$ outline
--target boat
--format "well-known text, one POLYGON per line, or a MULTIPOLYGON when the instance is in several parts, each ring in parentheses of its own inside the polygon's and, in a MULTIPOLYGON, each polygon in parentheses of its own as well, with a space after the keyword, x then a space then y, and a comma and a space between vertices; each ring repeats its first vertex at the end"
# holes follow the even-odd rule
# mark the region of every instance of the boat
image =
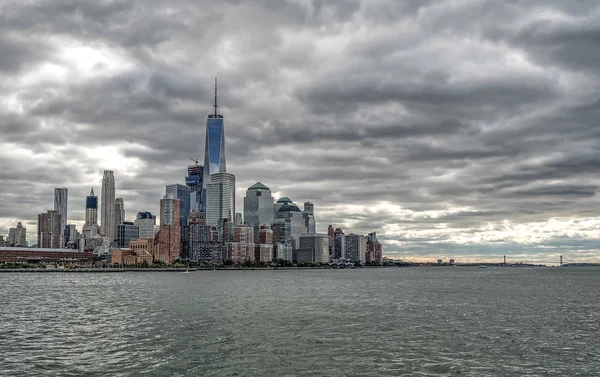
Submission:
POLYGON ((190 273, 190 271, 188 270, 184 271, 180 272, 182 273, 190 273))
POLYGON ((479 265, 478 268, 487 268, 487 266, 485 265, 479 265))

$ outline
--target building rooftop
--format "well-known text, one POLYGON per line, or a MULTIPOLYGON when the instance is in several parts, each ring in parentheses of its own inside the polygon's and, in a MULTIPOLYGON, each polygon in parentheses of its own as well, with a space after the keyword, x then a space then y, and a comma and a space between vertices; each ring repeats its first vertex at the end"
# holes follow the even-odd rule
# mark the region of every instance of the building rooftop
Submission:
POLYGON ((285 197, 281 197, 277 202, 278 203, 292 203, 292 200, 290 198, 283 196, 285 197))
POLYGON ((255 184, 248 188, 248 190, 257 190, 255 189, 269 190, 269 188, 260 182, 255 183, 255 184))
POLYGON ((284 203, 278 210, 278 212, 290 212, 292 211, 296 212, 301 212, 300 210, 296 205, 292 204, 284 203))

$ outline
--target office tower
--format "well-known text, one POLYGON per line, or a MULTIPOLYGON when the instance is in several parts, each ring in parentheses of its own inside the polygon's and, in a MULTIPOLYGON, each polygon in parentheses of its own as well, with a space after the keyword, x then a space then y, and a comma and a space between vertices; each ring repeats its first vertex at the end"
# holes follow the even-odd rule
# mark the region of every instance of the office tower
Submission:
POLYGON ((117 226, 117 248, 129 248, 130 241, 135 239, 139 239, 139 227, 135 226, 133 222, 123 222, 117 226))
POLYGON ((305 262, 328 263, 329 261, 329 239, 327 234, 314 233, 301 235, 300 236, 299 248, 297 254, 297 261, 299 262, 303 261, 305 262))
POLYGON ((125 213, 124 202, 123 198, 116 198, 115 201, 115 238, 116 240, 117 231, 117 227, 125 221, 125 213))
POLYGON ((206 212, 205 210, 206 222, 208 225, 215 226, 218 224, 218 220, 222 218, 233 219, 235 211, 235 175, 228 173, 216 173, 211 176, 211 182, 206 185, 206 212))
POLYGON ((367 241, 364 235, 349 234, 345 236, 345 256, 343 256, 353 262, 359 262, 363 265, 366 261, 366 251, 367 241))
POLYGON ((304 202, 304 212, 307 213, 314 215, 314 205, 312 202, 308 201, 304 202))
MULTIPOLYGON (((202 198, 203 212, 207 212, 208 185, 212 182, 214 173, 226 173, 225 142, 224 120, 223 116, 219 114, 217 102, 217 81, 215 77, 215 100, 213 113, 208 116, 207 123, 205 141, 204 170, 203 168, 203 191, 202 198)), ((234 211, 228 217, 232 218, 234 211)))
POLYGON ((255 244, 255 257, 257 262, 267 263, 273 260, 274 256, 273 231, 269 229, 267 225, 261 225, 259 229, 258 243, 255 244))
MULTIPOLYGON (((299 247, 299 235, 308 233, 307 231, 303 214, 300 210, 289 198, 284 198, 287 199, 279 208, 275 218, 273 220, 271 228, 273 230, 275 243, 288 244, 295 250, 299 247)), ((281 202, 283 198, 277 202, 281 202)))
POLYGON ((235 262, 243 262, 247 261, 254 262, 255 258, 254 235, 253 236, 254 229, 246 225, 241 225, 233 227, 233 241, 227 243, 227 260, 235 262))
POLYGON ((73 249, 77 249, 79 237, 79 233, 76 228, 76 225, 72 224, 66 224, 63 236, 66 248, 73 249))
POLYGON ((273 204, 273 218, 276 218, 277 216, 278 210, 285 204, 291 204, 292 202, 290 198, 286 197, 281 197, 277 202, 273 204))
POLYGON ((156 224, 156 217, 149 212, 138 212, 135 220, 134 225, 138 227, 139 231, 139 238, 142 239, 150 238, 154 238, 154 227, 156 224))
MULTIPOLYGON (((382 244, 378 241, 377 236, 375 232, 368 234, 367 239, 367 248, 366 261, 374 263, 382 263, 383 259, 382 250, 382 244)), ((453 260, 451 260, 450 264, 453 264, 453 260)))
POLYGON ((204 167, 201 165, 197 165, 197 160, 195 165, 188 166, 188 175, 186 178, 186 184, 190 189, 190 211, 199 211, 203 210, 202 201, 203 176, 204 172, 204 167))
POLYGON ((166 186, 166 194, 171 195, 175 198, 180 200, 180 226, 182 227, 187 224, 187 217, 190 212, 190 187, 184 185, 178 184, 171 184, 166 186))
POLYGON ((107 238, 111 243, 115 238, 115 181, 114 172, 110 170, 105 170, 104 173, 102 182, 101 203, 101 235, 107 238))
POLYGON ((332 259, 336 259, 345 258, 345 236, 343 230, 340 228, 336 228, 333 234, 333 252, 332 259))
POLYGON ((48 210, 47 213, 42 213, 38 215, 38 248, 59 248, 61 239, 60 224, 61 217, 58 211, 48 210))
POLYGON ((180 201, 171 195, 166 195, 160 202, 160 227, 158 241, 158 253, 159 259, 167 263, 173 263, 180 255, 181 250, 180 219, 180 201))
POLYGON ((60 241, 60 247, 65 247, 66 241, 63 236, 65 231, 67 220, 68 198, 68 188, 64 187, 62 188, 55 188, 54 195, 54 210, 58 212, 61 217, 61 223, 60 227, 61 237, 63 237, 60 241))
POLYGON ((248 188, 244 200, 244 216, 245 224, 254 228, 255 232, 255 242, 257 242, 259 233, 258 230, 261 225, 270 225, 274 217, 273 209, 274 205, 271 190, 260 182, 258 182, 248 188))
POLYGON ((83 236, 87 245, 89 240, 100 235, 100 228, 98 224, 98 197, 94 195, 93 187, 89 196, 86 197, 85 223, 82 229, 83 236))
POLYGON ((309 233, 315 233, 316 231, 316 222, 314 216, 314 206, 312 202, 308 201, 304 203, 304 208, 303 215, 305 222, 306 232, 309 233))
POLYGON ((243 225, 243 218, 242 213, 236 212, 235 215, 234 225, 236 226, 243 225))
POLYGON ((329 258, 330 260, 334 259, 333 247, 334 243, 333 239, 334 237, 334 229, 332 225, 330 224, 328 227, 328 234, 327 232, 329 239, 329 258))
POLYGON ((7 240, 7 246, 16 247, 27 247, 26 234, 26 229, 20 221, 15 228, 9 228, 9 234, 7 240))

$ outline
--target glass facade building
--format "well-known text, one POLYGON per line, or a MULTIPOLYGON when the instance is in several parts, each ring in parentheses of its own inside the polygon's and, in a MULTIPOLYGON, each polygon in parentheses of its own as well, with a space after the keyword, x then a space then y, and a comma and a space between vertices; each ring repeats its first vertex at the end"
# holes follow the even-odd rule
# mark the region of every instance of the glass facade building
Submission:
POLYGON ((208 116, 207 121, 205 141, 204 169, 203 173, 202 192, 202 209, 206 214, 206 195, 207 185, 211 183, 211 177, 213 174, 226 172, 224 121, 223 116, 219 114, 217 102, 217 82, 215 78, 215 101, 213 113, 208 116))

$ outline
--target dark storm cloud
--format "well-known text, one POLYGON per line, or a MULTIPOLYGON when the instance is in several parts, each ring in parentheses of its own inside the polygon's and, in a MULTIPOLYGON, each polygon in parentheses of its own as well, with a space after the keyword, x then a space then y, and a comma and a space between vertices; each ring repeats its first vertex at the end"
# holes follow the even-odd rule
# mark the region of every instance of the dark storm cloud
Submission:
POLYGON ((219 76, 219 106, 225 116, 228 170, 237 175, 238 204, 247 187, 258 180, 298 202, 309 200, 315 203, 320 232, 330 223, 357 232, 378 231, 388 251, 406 256, 433 255, 438 252, 469 256, 513 251, 530 255, 578 250, 581 257, 597 249, 598 232, 587 222, 598 219, 600 108, 598 56, 600 6, 595 2, 395 1, 230 1, 214 3, 189 1, 72 1, 51 0, 40 2, 7 2, 0 6, 0 235, 17 221, 36 219, 36 214, 52 207, 53 187, 68 186, 72 221, 82 221, 84 197, 92 186, 99 192, 102 169, 116 170, 117 196, 124 197, 129 219, 140 209, 156 212, 165 184, 182 182, 190 157, 202 159, 206 115, 212 111, 213 76, 219 76), (548 219, 566 220, 565 239, 548 219))

